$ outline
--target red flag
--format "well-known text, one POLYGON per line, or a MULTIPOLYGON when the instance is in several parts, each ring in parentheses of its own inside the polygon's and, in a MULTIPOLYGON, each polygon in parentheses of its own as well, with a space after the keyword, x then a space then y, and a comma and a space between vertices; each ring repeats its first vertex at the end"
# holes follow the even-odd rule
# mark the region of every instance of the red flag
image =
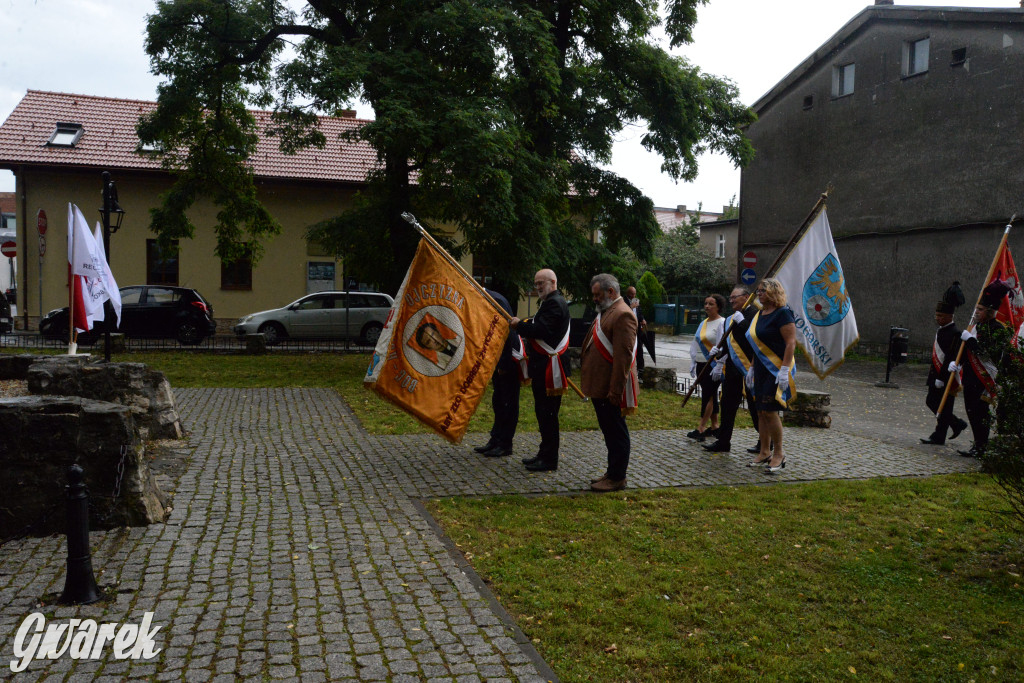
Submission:
POLYGON ((74 285, 70 288, 69 297, 73 297, 73 301, 68 303, 73 311, 73 322, 76 329, 80 331, 87 331, 91 329, 91 325, 87 315, 83 293, 83 275, 71 275, 71 263, 68 264, 69 276, 69 281, 74 285))
POLYGON ((1016 270, 1009 245, 1006 245, 998 261, 991 281, 1000 280, 1010 288, 1010 295, 1004 298, 995 318, 1013 331, 1013 340, 1016 345, 1024 323, 1024 294, 1022 290, 1020 279, 1016 270))

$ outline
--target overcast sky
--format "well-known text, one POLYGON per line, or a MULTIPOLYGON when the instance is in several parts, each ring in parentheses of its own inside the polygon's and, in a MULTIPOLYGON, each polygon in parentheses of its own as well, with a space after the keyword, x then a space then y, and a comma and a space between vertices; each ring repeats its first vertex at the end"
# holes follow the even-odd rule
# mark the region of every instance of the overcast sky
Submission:
MULTIPOLYGON (((4 121, 28 89, 92 95, 155 100, 157 79, 149 73, 149 64, 143 48, 146 15, 154 11, 155 3, 144 0, 0 0, 0 121, 4 121)), ((699 10, 693 44, 675 51, 707 73, 730 79, 738 85, 742 102, 751 105, 872 1, 865 0, 712 0, 699 10)), ((628 178, 663 208, 684 205, 694 209, 700 201, 706 211, 721 211, 739 191, 739 173, 724 157, 706 156, 701 161, 701 172, 696 182, 677 184, 660 172, 660 158, 645 152, 638 144, 642 129, 625 130, 616 148, 612 169, 628 178)), ((955 7, 1019 7, 1017 0, 961 0, 955 7)), ((0 191, 14 191, 14 178, 9 171, 0 171, 0 191)), ((899 5, 932 6, 939 4, 933 0, 903 0, 899 5)), ((357 107, 360 116, 369 116, 369 108, 357 107)))

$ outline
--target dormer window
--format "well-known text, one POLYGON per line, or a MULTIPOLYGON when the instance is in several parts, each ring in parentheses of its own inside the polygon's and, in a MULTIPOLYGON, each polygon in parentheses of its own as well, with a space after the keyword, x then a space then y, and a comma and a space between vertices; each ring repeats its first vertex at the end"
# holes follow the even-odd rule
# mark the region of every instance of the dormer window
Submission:
POLYGON ((149 153, 159 153, 165 151, 162 142, 149 142, 141 141, 138 148, 138 152, 149 153))
POLYGON ((56 146, 71 147, 75 145, 84 133, 82 124, 74 123, 67 123, 57 122, 55 131, 52 135, 47 144, 51 146, 56 146))

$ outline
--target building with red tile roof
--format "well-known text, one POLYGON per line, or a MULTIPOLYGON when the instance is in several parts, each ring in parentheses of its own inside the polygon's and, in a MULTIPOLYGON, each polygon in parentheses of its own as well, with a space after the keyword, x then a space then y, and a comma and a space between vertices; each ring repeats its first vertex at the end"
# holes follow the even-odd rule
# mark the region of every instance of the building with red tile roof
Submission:
MULTIPOLYGON (((25 255, 18 273, 18 288, 27 295, 18 326, 33 329, 46 311, 66 305, 66 219, 68 202, 77 204, 90 221, 98 220, 102 171, 109 171, 117 186, 120 204, 126 212, 122 227, 112 238, 109 259, 119 286, 159 282, 198 289, 212 303, 223 328, 245 313, 284 305, 312 290, 342 287, 342 263, 304 236, 308 227, 341 213, 378 163, 375 150, 366 142, 342 140, 340 135, 357 129, 366 122, 353 117, 320 117, 319 125, 327 140, 325 148, 311 148, 290 156, 279 151, 277 139, 260 133, 256 154, 250 158, 260 200, 282 226, 282 234, 266 242, 265 256, 238 282, 238 268, 225 269, 215 254, 216 206, 201 200, 188 211, 197 233, 191 240, 181 240, 172 273, 156 247, 156 235, 149 230, 149 210, 159 205, 159 195, 171 187, 173 176, 135 134, 139 116, 155 110, 156 102, 30 90, 0 127, 0 168, 12 170, 16 177, 17 237, 25 255), (41 210, 48 218, 47 247, 40 264, 36 220, 41 210), (324 281, 323 274, 336 272, 336 280, 324 281)), ((271 123, 271 112, 253 111, 260 132, 271 123)))
MULTIPOLYGON (((156 102, 29 90, 0 128, 0 167, 15 171, 19 167, 38 166, 74 168, 103 168, 107 170, 161 171, 160 160, 144 150, 135 130, 140 117, 155 110, 156 102), (75 124, 81 127, 81 134, 73 145, 57 145, 49 143, 59 124, 75 124)), ((255 176, 265 179, 305 179, 318 181, 361 184, 376 165, 376 153, 368 143, 343 141, 339 136, 357 129, 367 121, 355 118, 351 117, 320 117, 320 129, 328 140, 324 149, 310 148, 289 156, 281 152, 276 137, 260 136, 255 154, 250 160, 255 176)), ((271 112, 253 110, 258 130, 264 130, 271 125, 271 112)))

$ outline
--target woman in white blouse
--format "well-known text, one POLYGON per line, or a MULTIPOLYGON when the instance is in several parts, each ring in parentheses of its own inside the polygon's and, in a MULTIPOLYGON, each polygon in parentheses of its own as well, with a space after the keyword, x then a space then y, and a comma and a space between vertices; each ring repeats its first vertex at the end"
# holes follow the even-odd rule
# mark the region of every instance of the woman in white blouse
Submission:
POLYGON ((698 328, 690 348, 691 365, 689 374, 693 378, 701 377, 698 384, 701 390, 701 419, 697 428, 686 435, 702 443, 707 436, 715 436, 718 425, 718 388, 721 380, 712 378, 712 368, 704 369, 710 361, 711 349, 719 344, 721 339, 725 320, 721 315, 726 305, 724 296, 716 293, 706 296, 704 303, 704 309, 707 315, 698 328), (710 422, 710 429, 706 428, 710 422))

